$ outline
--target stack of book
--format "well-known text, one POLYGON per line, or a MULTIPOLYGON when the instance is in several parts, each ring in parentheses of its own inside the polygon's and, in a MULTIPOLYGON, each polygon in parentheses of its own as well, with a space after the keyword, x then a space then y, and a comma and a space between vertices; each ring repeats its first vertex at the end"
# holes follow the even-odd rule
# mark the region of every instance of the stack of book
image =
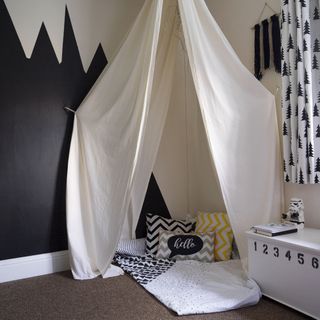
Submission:
POLYGON ((275 223, 268 223, 270 224, 261 225, 257 225, 253 227, 254 231, 258 234, 259 234, 272 237, 275 236, 293 233, 298 231, 296 225, 284 223, 277 224, 275 223))

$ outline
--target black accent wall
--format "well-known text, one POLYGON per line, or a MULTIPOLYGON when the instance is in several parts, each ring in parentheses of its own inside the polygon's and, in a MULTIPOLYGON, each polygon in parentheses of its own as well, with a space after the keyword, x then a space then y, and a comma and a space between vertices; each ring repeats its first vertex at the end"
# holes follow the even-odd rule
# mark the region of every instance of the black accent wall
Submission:
MULTIPOLYGON (((65 12, 65 19, 62 62, 59 64, 44 24, 41 27, 31 58, 27 59, 3 0, 0 0, 0 166, 0 260, 67 249, 65 190, 68 154, 73 122, 73 114, 65 111, 64 106, 77 108, 92 86, 108 62, 100 44, 97 49, 87 73, 83 68, 67 8, 65 12)), ((169 214, 154 178, 151 178, 148 192, 137 231, 137 235, 144 235, 143 217, 146 210, 150 211, 154 207, 164 209, 165 216, 169 214)))
POLYGON ((98 47, 87 73, 83 69, 67 8, 65 14, 65 19, 62 64, 58 62, 44 24, 41 27, 31 58, 27 60, 3 0, 0 0, 0 108, 1 112, 0 123, 0 259, 5 259, 48 252, 63 250, 67 249, 67 240, 65 222, 65 189, 68 153, 73 121, 73 114, 64 111, 63 106, 77 107, 83 99, 107 63, 102 47, 98 47))
POLYGON ((171 218, 170 214, 156 180, 153 173, 150 178, 148 187, 143 206, 140 215, 136 229, 136 238, 142 238, 146 237, 147 233, 146 226, 146 214, 151 213, 159 215, 165 218, 171 218))

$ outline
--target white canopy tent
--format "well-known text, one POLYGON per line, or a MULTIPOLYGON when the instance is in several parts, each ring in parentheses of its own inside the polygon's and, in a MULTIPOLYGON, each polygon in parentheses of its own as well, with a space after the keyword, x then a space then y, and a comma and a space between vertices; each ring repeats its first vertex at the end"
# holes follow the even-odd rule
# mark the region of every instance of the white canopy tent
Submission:
POLYGON ((203 0, 146 0, 126 40, 112 63, 103 73, 76 113, 70 150, 67 183, 67 223, 72 272, 76 279, 89 279, 99 275, 108 276, 109 267, 121 235, 128 238, 132 237, 138 220, 151 173, 155 163, 171 97, 177 44, 184 37, 188 59, 204 125, 213 166, 216 170, 223 197, 241 257, 245 258, 247 254, 245 231, 255 224, 259 224, 278 219, 281 211, 281 179, 278 133, 274 98, 250 73, 242 64, 212 17, 203 0))

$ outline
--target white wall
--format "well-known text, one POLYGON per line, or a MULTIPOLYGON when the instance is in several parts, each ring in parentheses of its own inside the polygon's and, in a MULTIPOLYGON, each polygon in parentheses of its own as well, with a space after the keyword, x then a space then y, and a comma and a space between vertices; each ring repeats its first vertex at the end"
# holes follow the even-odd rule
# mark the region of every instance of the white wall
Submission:
MULTIPOLYGON (((243 63, 253 73, 254 66, 254 31, 250 28, 256 24, 265 3, 265 0, 205 0, 212 14, 243 63)), ((288 203, 291 197, 298 197, 304 199, 306 226, 320 228, 320 185, 301 185, 286 183, 284 184, 285 198, 285 208, 288 208, 288 203)), ((280 102, 280 90, 277 94, 277 87, 280 87, 281 80, 280 75, 271 70, 267 70, 264 74, 262 81, 266 88, 276 96, 278 116, 280 120, 281 113, 280 102)), ((280 12, 280 0, 268 0, 267 2, 276 12, 280 12)), ((262 15, 261 19, 269 17, 274 13, 268 7, 262 15)))
POLYGON ((46 0, 30 0, 26 1, 16 0, 4 0, 21 42, 26 55, 30 59, 42 22, 44 22, 52 43, 58 59, 61 63, 65 10, 66 5, 67 5, 85 72, 87 70, 97 48, 100 42, 108 59, 110 62, 118 49, 144 2, 144 0, 46 0))

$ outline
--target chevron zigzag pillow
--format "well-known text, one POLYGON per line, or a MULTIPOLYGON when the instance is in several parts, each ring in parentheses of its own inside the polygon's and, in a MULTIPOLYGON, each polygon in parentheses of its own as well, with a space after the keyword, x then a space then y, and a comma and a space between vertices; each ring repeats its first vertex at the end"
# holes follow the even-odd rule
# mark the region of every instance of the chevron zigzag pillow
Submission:
POLYGON ((158 249, 159 241, 159 236, 161 231, 170 231, 183 232, 187 233, 193 231, 194 227, 194 221, 190 221, 170 219, 161 217, 161 216, 148 213, 146 216, 147 231, 146 246, 146 253, 156 255, 158 249))
POLYGON ((159 239, 159 245, 156 257, 158 259, 186 260, 197 260, 203 262, 214 262, 214 233, 199 234, 193 233, 181 233, 166 231, 161 231, 159 239))
POLYGON ((214 232, 215 234, 214 253, 216 261, 225 261, 231 259, 233 237, 234 238, 229 219, 226 213, 220 212, 209 213, 205 212, 199 212, 196 218, 196 227, 195 231, 198 233, 214 232))

